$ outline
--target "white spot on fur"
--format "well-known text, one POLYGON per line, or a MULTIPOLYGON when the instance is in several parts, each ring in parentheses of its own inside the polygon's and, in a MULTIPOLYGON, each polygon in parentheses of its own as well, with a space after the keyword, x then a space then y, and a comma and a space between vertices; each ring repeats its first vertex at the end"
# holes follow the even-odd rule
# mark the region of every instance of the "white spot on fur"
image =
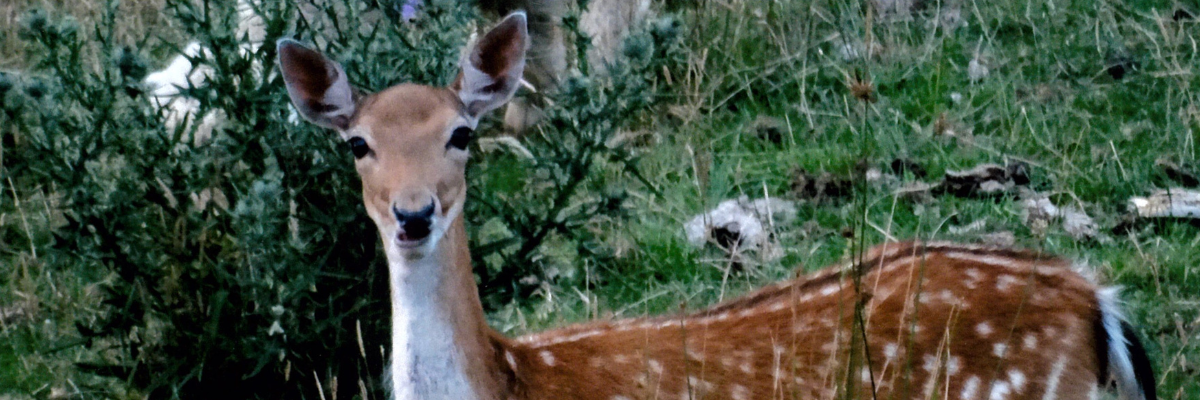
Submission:
POLYGON ((800 302, 808 302, 815 298, 815 295, 811 293, 806 293, 800 298, 800 302))
POLYGON ((1008 346, 1004 343, 995 343, 993 346, 993 354, 997 357, 1003 358, 1005 354, 1008 346))
POLYGON ((938 366, 938 358, 929 354, 923 355, 923 369, 931 372, 935 370, 938 366))
POLYGON ((974 400, 980 384, 980 378, 976 376, 972 376, 966 380, 963 386, 963 389, 961 393, 960 398, 964 400, 974 400))
POLYGON ((920 257, 905 256, 894 260, 883 267, 883 271, 889 271, 898 267, 914 265, 919 265, 920 262, 922 262, 920 257))
POLYGON ((621 395, 615 395, 611 397, 610 400, 631 400, 629 397, 621 395))
POLYGON ((691 359, 697 361, 704 361, 705 356, 694 349, 689 349, 686 350, 687 357, 691 359))
POLYGON ((529 344, 534 348, 546 347, 558 344, 572 342, 599 335, 607 331, 598 329, 594 330, 586 331, 571 335, 558 337, 554 337, 550 334, 536 335, 519 338, 518 341, 529 344))
POLYGON ((1026 350, 1035 350, 1037 346, 1037 339, 1035 335, 1031 334, 1026 334, 1023 338, 1023 348, 1026 350))
POLYGON ((989 336, 993 331, 990 324, 986 321, 980 323, 975 326, 975 330, 980 336, 985 337, 989 336))
POLYGON ((837 285, 827 285, 820 290, 820 294, 823 296, 827 296, 831 295, 835 293, 840 289, 837 285))
POLYGON ((687 381, 688 388, 697 396, 710 392, 714 386, 714 384, 710 382, 700 379, 695 376, 688 376, 687 381))
POLYGON ((993 383, 991 392, 989 396, 989 400, 1005 400, 1011 391, 1008 383, 1003 381, 997 381, 993 383))
POLYGON ((505 353, 505 358, 510 367, 514 372, 517 370, 517 366, 516 362, 515 357, 511 352, 507 351, 505 353))
POLYGON ((555 358, 551 352, 547 350, 542 350, 539 354, 543 362, 548 366, 554 366, 556 362, 555 358))
POLYGON ((734 400, 749 400, 750 395, 749 391, 745 386, 737 384, 733 384, 730 389, 731 399, 734 400))
POLYGON ((898 348, 897 344, 893 343, 889 343, 884 346, 884 354, 887 360, 894 360, 897 354, 898 348))
POLYGON ((969 280, 967 282, 972 284, 977 283, 983 279, 983 275, 981 271, 976 268, 969 268, 964 271, 967 276, 968 276, 969 280))
POLYGON ((613 361, 616 363, 625 363, 629 362, 629 356, 622 354, 618 354, 613 357, 613 361))
POLYGON ((753 367, 751 362, 750 361, 746 361, 740 364, 739 368, 743 373, 747 374, 751 374, 753 371, 753 367))
POLYGON ((1046 390, 1042 400, 1055 400, 1057 397, 1058 385, 1068 360, 1065 355, 1060 355, 1056 362, 1052 367, 1050 372, 1046 380, 1045 388, 1046 390))
POLYGON ((787 303, 783 302, 778 302, 776 303, 771 305, 768 310, 771 312, 777 312, 782 310, 787 307, 787 303))
POLYGON ((1014 391, 1018 392, 1022 391, 1024 387, 1026 379, 1024 373, 1015 369, 1010 369, 1007 373, 1008 380, 1011 384, 1014 391))
POLYGON ((946 372, 947 376, 952 376, 958 373, 960 369, 960 358, 956 356, 952 356, 947 359, 946 365, 946 372))
POLYGON ((659 361, 652 359, 647 361, 648 368, 656 374, 662 375, 663 369, 662 365, 659 361))
POLYGON ((678 326, 682 323, 681 322, 676 320, 667 320, 669 321, 662 322, 656 325, 654 329, 660 329, 678 326))
POLYGON ((882 252, 879 258, 886 258, 891 257, 898 253, 901 249, 901 246, 896 245, 890 243, 882 245, 886 250, 882 252))
POLYGON ((974 262, 996 266, 1006 267, 1010 268, 1015 266, 1010 258, 985 255, 978 255, 969 253, 957 252, 946 252, 941 254, 946 257, 960 260, 974 262))
POLYGON ((1021 281, 1019 279, 1011 275, 1005 274, 1000 274, 996 279, 996 287, 998 291, 1004 292, 1008 291, 1009 287, 1017 284, 1021 281))

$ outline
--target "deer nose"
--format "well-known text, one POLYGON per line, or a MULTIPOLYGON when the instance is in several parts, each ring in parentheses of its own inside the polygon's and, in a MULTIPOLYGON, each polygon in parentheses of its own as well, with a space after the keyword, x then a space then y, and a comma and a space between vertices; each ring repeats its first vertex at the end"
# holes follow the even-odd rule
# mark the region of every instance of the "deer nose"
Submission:
POLYGON ((412 211, 403 209, 393 206, 393 212, 399 225, 398 238, 403 241, 414 241, 423 239, 429 235, 431 231, 432 219, 434 212, 434 205, 432 201, 429 204, 417 211, 412 211))

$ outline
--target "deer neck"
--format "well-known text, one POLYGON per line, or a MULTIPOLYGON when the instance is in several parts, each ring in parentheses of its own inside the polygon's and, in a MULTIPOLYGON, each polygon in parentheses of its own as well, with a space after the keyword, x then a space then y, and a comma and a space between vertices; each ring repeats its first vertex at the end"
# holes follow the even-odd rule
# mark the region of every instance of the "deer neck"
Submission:
POLYGON ((407 259, 389 246, 387 253, 389 263, 392 309, 392 357, 389 371, 393 398, 398 400, 437 399, 491 400, 499 398, 511 373, 497 357, 502 351, 503 339, 486 325, 472 270, 463 222, 460 215, 453 223, 432 253, 420 259, 407 259))

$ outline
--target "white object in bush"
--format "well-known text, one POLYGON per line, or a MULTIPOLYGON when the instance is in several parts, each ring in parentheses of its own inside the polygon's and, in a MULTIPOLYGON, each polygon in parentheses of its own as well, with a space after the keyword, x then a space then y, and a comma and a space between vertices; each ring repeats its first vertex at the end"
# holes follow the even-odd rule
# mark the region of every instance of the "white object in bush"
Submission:
POLYGON ((714 230, 723 229, 731 233, 736 233, 740 241, 739 249, 757 248, 768 242, 771 228, 776 224, 789 222, 796 217, 796 209, 793 202, 774 198, 758 199, 752 201, 746 196, 742 196, 737 199, 723 201, 714 209, 694 217, 683 226, 689 243, 701 248, 712 239, 714 230))

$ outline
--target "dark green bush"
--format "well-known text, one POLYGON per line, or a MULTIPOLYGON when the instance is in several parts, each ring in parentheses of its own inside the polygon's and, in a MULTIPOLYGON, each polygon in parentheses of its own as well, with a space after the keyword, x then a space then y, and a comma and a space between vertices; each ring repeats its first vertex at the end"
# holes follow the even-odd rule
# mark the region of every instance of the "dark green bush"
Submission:
MULTIPOLYGON (((0 134, 4 134, 3 171, 19 187, 46 186, 59 198, 66 225, 54 231, 54 242, 39 250, 49 266, 67 273, 81 273, 102 284, 105 313, 76 323, 81 340, 98 354, 97 360, 78 364, 83 370, 118 379, 152 398, 319 398, 318 387, 349 397, 383 398, 380 381, 386 357, 388 319, 386 268, 377 252, 376 230, 363 211, 352 160, 334 134, 307 124, 292 124, 282 82, 274 69, 274 40, 287 35, 310 41, 346 66, 352 82, 371 92, 404 81, 446 85, 454 76, 460 49, 479 18, 469 5, 453 1, 429 1, 413 23, 400 22, 390 1, 317 0, 322 13, 305 15, 290 1, 263 1, 257 12, 265 16, 266 44, 246 52, 248 37, 237 34, 238 16, 231 2, 168 0, 168 11, 183 30, 209 50, 191 61, 213 71, 205 83, 181 91, 199 102, 201 114, 221 117, 210 141, 193 145, 189 128, 165 129, 165 113, 152 106, 142 81, 150 64, 137 48, 113 42, 111 14, 94 28, 43 13, 31 14, 23 34, 39 55, 32 72, 22 77, 0 75, 0 134)), ((482 292, 490 305, 512 303, 542 282, 572 277, 558 273, 584 263, 608 263, 609 252, 587 226, 623 218, 621 183, 638 177, 634 155, 617 135, 653 105, 663 64, 675 59, 675 23, 665 19, 631 36, 623 61, 609 67, 609 75, 573 75, 564 80, 546 120, 524 141, 532 159, 505 152, 480 154, 469 171, 472 190, 468 211, 482 292)))

